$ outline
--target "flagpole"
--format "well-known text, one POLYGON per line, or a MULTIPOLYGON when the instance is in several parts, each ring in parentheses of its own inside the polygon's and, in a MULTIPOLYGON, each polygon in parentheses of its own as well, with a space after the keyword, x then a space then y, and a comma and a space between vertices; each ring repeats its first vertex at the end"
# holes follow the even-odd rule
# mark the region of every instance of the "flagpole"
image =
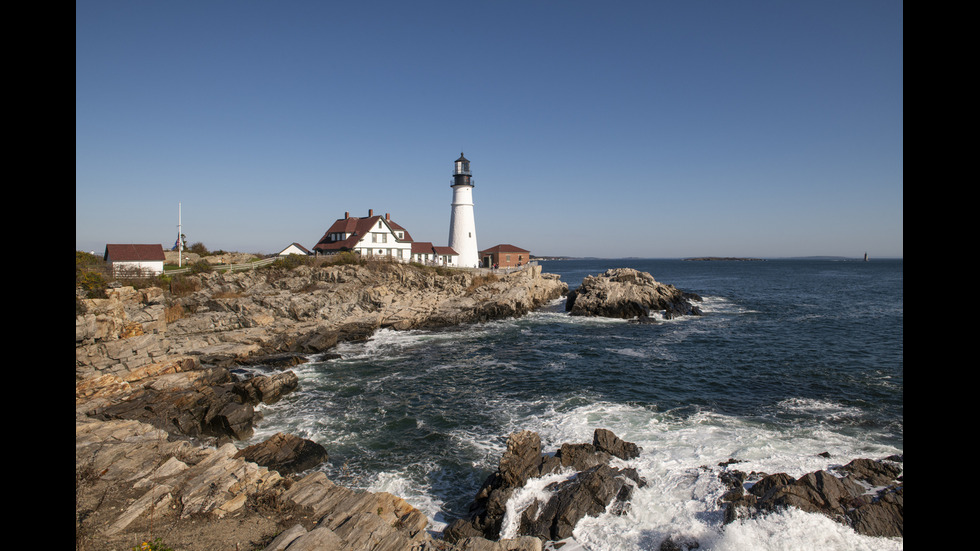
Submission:
POLYGON ((178 268, 182 267, 182 252, 181 229, 181 204, 179 201, 178 206, 178 233, 177 237, 178 245, 178 268))

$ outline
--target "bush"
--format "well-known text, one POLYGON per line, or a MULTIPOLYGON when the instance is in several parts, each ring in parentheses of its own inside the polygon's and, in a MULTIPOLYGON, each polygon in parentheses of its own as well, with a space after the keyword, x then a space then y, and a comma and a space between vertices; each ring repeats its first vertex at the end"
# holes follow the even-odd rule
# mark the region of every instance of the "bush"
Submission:
POLYGON ((175 297, 186 296, 200 289, 200 282, 195 278, 190 278, 179 275, 170 279, 169 288, 171 295, 175 297))
POLYGON ((364 265, 367 261, 360 255, 349 251, 345 251, 328 257, 331 264, 346 265, 364 265))
POLYGON ((208 262, 203 260, 199 260, 190 266, 190 273, 195 274, 205 273, 209 273, 213 271, 212 265, 208 262))
POLYGON ((87 298, 105 298, 105 291, 108 286, 109 278, 108 270, 106 265, 102 258, 86 252, 76 251, 76 287, 80 287, 84 289, 87 298))
POLYGON ((275 261, 268 265, 268 267, 289 270, 291 270, 299 266, 314 265, 316 262, 313 257, 297 255, 289 255, 277 258, 275 261))
POLYGON ((200 256, 207 256, 211 254, 203 243, 199 242, 196 242, 186 249, 188 251, 199 255, 200 256))
POLYGON ((76 286, 80 287, 84 289, 86 298, 106 298, 106 290, 108 287, 108 282, 104 276, 100 273, 92 271, 87 271, 76 276, 76 286))

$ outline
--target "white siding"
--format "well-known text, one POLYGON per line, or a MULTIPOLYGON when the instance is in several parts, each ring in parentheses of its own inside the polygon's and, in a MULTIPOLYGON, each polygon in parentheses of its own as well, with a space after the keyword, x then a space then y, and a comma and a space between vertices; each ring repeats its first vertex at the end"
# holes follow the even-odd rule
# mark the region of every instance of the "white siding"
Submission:
POLYGON ((462 267, 479 267, 479 252, 476 235, 474 209, 472 197, 472 186, 460 185, 453 187, 453 198, 451 215, 449 241, 448 245, 459 254, 458 264, 462 267))
POLYGON ((115 274, 123 274, 128 271, 137 272, 147 275, 159 275, 163 273, 163 261, 112 261, 113 270, 115 274))

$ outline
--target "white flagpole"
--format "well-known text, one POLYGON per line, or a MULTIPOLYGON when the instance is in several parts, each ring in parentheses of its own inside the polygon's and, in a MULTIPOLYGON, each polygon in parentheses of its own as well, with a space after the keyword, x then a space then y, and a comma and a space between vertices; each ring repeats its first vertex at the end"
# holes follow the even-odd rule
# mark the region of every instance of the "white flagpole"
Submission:
POLYGON ((181 204, 179 201, 178 206, 178 233, 177 237, 178 245, 178 267, 182 267, 182 252, 181 229, 181 204))

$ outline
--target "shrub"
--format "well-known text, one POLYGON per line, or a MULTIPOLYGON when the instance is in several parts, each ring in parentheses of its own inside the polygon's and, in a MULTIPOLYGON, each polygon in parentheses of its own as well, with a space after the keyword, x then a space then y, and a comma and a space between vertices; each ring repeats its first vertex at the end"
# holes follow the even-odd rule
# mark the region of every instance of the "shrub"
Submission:
POLYGON ((286 256, 277 258, 275 261, 268 265, 268 267, 289 270, 291 270, 299 266, 310 265, 315 264, 315 259, 309 256, 293 255, 288 255, 286 256))
POLYGON ((213 271, 212 265, 208 262, 203 260, 199 260, 190 266, 190 273, 195 274, 205 273, 209 273, 213 271))
POLYGON ((365 258, 358 254, 349 251, 345 251, 328 257, 331 264, 346 265, 363 265, 367 262, 365 258))
POLYGON ((108 281, 101 273, 92 271, 87 271, 76 275, 76 285, 84 289, 87 298, 106 298, 106 290, 108 287, 108 281))
POLYGON ((195 278, 190 278, 179 275, 172 278, 169 284, 169 289, 172 296, 177 297, 188 295, 200 289, 200 282, 195 278))

